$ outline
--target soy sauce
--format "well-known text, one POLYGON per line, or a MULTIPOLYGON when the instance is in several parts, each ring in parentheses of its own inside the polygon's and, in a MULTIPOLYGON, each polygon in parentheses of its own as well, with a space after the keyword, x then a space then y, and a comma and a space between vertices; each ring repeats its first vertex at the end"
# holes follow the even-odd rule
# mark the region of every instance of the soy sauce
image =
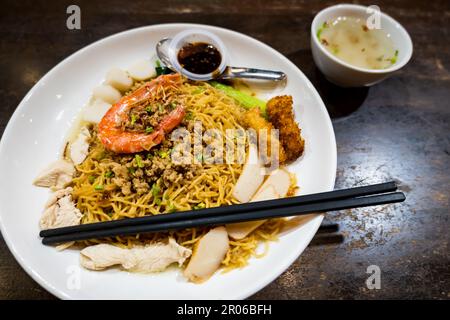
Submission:
POLYGON ((211 73, 217 70, 220 65, 222 58, 220 53, 217 48, 210 44, 202 42, 195 42, 193 43, 189 43, 184 46, 179 50, 177 58, 181 66, 188 71, 197 74, 206 74, 211 73))

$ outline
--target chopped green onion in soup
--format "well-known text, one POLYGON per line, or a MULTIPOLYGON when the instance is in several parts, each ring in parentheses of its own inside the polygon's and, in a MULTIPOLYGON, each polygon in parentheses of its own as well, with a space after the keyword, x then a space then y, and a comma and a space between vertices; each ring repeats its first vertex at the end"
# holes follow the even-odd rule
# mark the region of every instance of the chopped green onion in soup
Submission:
POLYGON ((325 49, 338 58, 354 66, 369 69, 385 69, 396 63, 398 55, 398 50, 396 50, 389 34, 381 29, 369 29, 366 25, 366 20, 354 17, 338 17, 323 24, 316 33, 319 41, 325 49))

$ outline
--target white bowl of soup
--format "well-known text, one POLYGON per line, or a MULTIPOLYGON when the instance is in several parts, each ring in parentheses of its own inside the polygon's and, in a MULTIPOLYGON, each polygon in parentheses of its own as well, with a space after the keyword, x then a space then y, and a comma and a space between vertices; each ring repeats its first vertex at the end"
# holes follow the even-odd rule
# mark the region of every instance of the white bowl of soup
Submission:
POLYGON ((371 86, 385 79, 407 64, 411 57, 413 49, 411 38, 407 32, 399 23, 389 16, 372 8, 358 5, 343 4, 329 7, 319 12, 315 17, 311 26, 311 46, 314 62, 327 79, 337 85, 344 87, 354 87, 371 86))

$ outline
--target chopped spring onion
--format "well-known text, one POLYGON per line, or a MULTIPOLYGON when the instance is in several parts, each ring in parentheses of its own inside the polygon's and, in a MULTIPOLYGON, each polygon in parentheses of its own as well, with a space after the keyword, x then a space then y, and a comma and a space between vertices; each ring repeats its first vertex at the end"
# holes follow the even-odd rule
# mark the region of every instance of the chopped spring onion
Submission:
POLYGON ((159 156, 162 158, 166 158, 168 156, 168 152, 164 151, 159 151, 159 156))
POLYGON ((145 132, 148 134, 153 132, 154 131, 153 127, 149 126, 150 127, 146 127, 145 132))
POLYGON ((88 179, 91 184, 95 182, 96 177, 91 175, 91 176, 88 177, 88 179))
POLYGON ((142 159, 140 155, 136 154, 135 157, 136 163, 139 168, 143 168, 144 166, 143 162, 142 164, 142 159))
POLYGON ((194 116, 192 112, 187 112, 185 118, 187 120, 193 120, 194 116))
POLYGON ((114 174, 112 171, 108 171, 103 175, 107 178, 111 178, 114 174))
POLYGON ((171 202, 168 207, 168 213, 172 213, 177 211, 177 210, 173 203, 171 202))
POLYGON ((395 52, 394 57, 390 59, 391 64, 395 64, 397 60, 399 51, 397 50, 395 50, 395 52))
POLYGON ((102 185, 95 185, 94 189, 98 191, 104 190, 104 186, 102 185))
POLYGON ((132 114, 131 117, 131 125, 134 125, 136 121, 137 120, 136 115, 132 114))
POLYGON ((200 162, 201 162, 205 159, 204 158, 202 153, 198 153, 200 154, 197 154, 196 159, 200 162))
POLYGON ((196 210, 205 208, 205 204, 204 203, 200 203, 192 208, 194 208, 196 210))
POLYGON ((323 30, 324 29, 328 27, 327 21, 326 23, 325 21, 319 29, 318 29, 317 33, 317 37, 320 41, 320 36, 323 30))
POLYGON ((158 186, 155 182, 152 186, 151 190, 153 197, 157 197, 159 194, 161 190, 159 186, 158 186))
POLYGON ((242 92, 230 86, 226 85, 213 81, 209 83, 215 88, 222 91, 227 95, 233 98, 244 106, 245 108, 250 109, 254 107, 259 107, 262 113, 265 114, 266 102, 261 100, 257 98, 242 92))
POLYGON ((199 87, 195 89, 192 91, 192 95, 193 93, 194 95, 202 93, 205 89, 203 87, 199 87))

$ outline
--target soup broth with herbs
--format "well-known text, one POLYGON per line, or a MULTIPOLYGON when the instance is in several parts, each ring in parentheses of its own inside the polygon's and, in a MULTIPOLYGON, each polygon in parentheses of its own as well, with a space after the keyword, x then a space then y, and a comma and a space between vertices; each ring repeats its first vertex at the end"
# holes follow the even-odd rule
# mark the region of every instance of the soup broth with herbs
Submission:
POLYGON ((325 22, 317 32, 317 36, 322 45, 331 53, 340 59, 352 65, 363 68, 370 69, 385 69, 396 63, 398 53, 389 35, 381 29, 369 29, 366 25, 366 20, 353 17, 339 17, 332 20, 325 22))

